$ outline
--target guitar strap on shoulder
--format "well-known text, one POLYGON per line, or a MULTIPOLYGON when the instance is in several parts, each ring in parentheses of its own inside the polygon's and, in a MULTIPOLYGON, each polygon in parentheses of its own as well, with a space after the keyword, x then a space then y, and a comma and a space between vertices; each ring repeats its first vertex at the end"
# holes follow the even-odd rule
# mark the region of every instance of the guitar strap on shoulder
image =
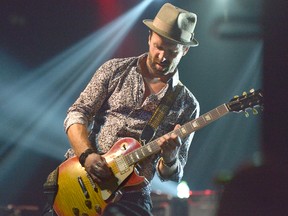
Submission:
POLYGON ((158 127, 164 118, 168 113, 172 105, 179 93, 182 86, 180 80, 179 83, 175 86, 174 90, 170 85, 166 93, 163 98, 162 98, 160 103, 154 112, 152 116, 149 121, 144 128, 141 135, 140 136, 140 140, 142 144, 145 144, 151 140, 154 136, 158 127))
MULTIPOLYGON (((170 85, 166 93, 163 98, 162 98, 160 103, 153 114, 151 118, 144 128, 140 137, 140 141, 144 144, 149 141, 153 138, 158 127, 164 118, 168 113, 172 105, 179 93, 181 88, 181 84, 180 82, 175 86, 174 90, 170 85)), ((45 194, 47 199, 48 205, 53 206, 54 200, 58 190, 58 177, 59 167, 58 167, 50 173, 47 178, 46 181, 43 186, 44 190, 44 194, 45 194)))

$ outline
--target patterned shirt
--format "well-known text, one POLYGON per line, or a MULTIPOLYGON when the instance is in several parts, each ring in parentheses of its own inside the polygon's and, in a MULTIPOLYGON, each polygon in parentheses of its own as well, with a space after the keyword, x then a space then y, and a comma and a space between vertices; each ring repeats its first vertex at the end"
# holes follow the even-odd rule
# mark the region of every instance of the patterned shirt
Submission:
MULTIPOLYGON (((64 125, 66 132, 72 124, 78 123, 84 124, 91 130, 89 139, 97 150, 99 154, 105 154, 113 145, 119 139, 125 137, 131 137, 138 140, 145 126, 156 109, 167 90, 169 85, 173 88, 177 85, 181 85, 180 93, 174 102, 168 114, 160 124, 155 134, 155 138, 159 137, 173 130, 176 123, 181 125, 199 116, 199 106, 198 102, 194 96, 179 80, 177 71, 162 90, 156 94, 151 94, 143 101, 145 89, 144 81, 141 74, 140 61, 147 57, 147 53, 137 57, 119 58, 110 60, 103 64, 96 72, 86 87, 75 102, 68 110, 64 125)), ((190 134, 184 139, 182 139, 183 144, 180 148, 178 157, 180 164, 177 172, 167 179, 162 178, 157 169, 157 164, 160 157, 159 154, 152 155, 139 162, 137 167, 139 174, 144 176, 150 183, 156 171, 162 181, 167 180, 180 181, 183 175, 183 169, 186 163, 190 144, 194 134, 190 134)))

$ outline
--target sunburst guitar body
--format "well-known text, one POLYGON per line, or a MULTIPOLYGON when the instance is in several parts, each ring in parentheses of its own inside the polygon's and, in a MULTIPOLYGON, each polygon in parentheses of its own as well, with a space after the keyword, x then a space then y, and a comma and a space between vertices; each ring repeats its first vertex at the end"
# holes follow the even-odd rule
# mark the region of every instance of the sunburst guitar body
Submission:
POLYGON ((112 148, 104 156, 109 166, 110 166, 115 177, 108 180, 102 185, 98 185, 92 181, 92 179, 81 165, 77 157, 73 157, 65 161, 59 166, 58 183, 58 190, 53 207, 58 216, 97 216, 101 214, 109 202, 112 202, 115 197, 117 191, 119 191, 121 187, 130 187, 139 185, 144 183, 144 177, 138 176, 136 172, 135 173, 133 164, 127 164, 124 160, 123 156, 142 146, 134 138, 124 138, 116 142, 112 148))

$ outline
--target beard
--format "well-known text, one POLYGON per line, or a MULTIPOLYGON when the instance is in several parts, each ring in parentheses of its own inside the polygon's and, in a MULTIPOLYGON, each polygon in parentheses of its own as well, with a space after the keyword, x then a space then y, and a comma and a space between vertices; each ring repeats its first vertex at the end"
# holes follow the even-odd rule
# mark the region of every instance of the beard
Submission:
POLYGON ((167 60, 163 62, 161 62, 158 60, 153 58, 149 52, 148 54, 148 66, 151 72, 155 75, 159 76, 163 76, 169 74, 166 72, 169 72, 169 67, 170 65, 168 61, 167 60), (157 67, 158 65, 158 69, 157 67))

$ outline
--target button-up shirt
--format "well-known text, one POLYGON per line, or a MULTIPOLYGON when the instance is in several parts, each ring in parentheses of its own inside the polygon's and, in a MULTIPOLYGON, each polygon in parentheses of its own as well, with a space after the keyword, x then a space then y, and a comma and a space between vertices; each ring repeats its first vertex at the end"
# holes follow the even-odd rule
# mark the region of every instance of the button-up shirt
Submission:
MULTIPOLYGON (((100 67, 95 73, 91 80, 75 102, 68 110, 64 125, 66 132, 72 124, 80 123, 85 125, 91 130, 89 139, 97 150, 99 154, 106 154, 118 139, 125 137, 131 137, 138 140, 145 126, 156 109, 167 90, 169 85, 173 88, 177 85, 181 85, 179 94, 164 119, 160 124, 155 134, 154 138, 159 137, 173 130, 176 124, 183 124, 199 116, 199 105, 194 95, 179 81, 178 70, 173 76, 162 90, 156 94, 152 94, 144 99, 145 87, 144 79, 141 74, 140 61, 147 57, 146 53, 138 57, 120 58, 109 60, 100 67)), ((144 176, 150 183, 156 171, 162 180, 169 180, 180 181, 183 175, 183 169, 187 161, 188 151, 193 137, 193 133, 183 139, 178 156, 180 163, 177 171, 168 179, 163 179, 157 169, 157 164, 160 158, 159 154, 155 154, 146 158, 137 165, 139 174, 144 176)))

